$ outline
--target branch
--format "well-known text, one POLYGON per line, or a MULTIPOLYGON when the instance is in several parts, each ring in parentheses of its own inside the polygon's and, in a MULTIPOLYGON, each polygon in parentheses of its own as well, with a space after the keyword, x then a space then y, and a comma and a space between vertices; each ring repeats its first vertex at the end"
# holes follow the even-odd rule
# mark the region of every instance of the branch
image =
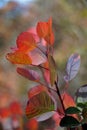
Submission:
POLYGON ((61 99, 61 95, 56 81, 55 80, 55 84, 57 92, 58 95, 63 109, 63 110, 65 114, 65 109, 62 98, 61 99))

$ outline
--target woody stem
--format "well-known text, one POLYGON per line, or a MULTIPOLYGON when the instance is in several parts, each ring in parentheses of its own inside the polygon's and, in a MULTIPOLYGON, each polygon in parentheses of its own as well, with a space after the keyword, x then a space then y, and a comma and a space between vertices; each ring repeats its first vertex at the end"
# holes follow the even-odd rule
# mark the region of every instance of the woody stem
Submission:
POLYGON ((55 84, 57 92, 58 95, 63 109, 63 110, 65 114, 65 109, 62 98, 61 99, 61 95, 56 81, 55 80, 55 84))

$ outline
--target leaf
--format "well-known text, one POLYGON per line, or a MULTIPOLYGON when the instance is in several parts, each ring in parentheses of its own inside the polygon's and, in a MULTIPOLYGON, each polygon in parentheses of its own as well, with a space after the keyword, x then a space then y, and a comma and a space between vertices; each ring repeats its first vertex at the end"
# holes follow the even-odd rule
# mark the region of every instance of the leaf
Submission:
POLYGON ((52 118, 55 122, 55 125, 58 127, 60 123, 62 117, 60 113, 59 112, 55 112, 55 113, 52 118))
POLYGON ((77 88, 76 95, 77 102, 82 102, 83 103, 87 102, 87 84, 86 84, 82 86, 78 89, 77 88))
POLYGON ((41 45, 46 46, 46 41, 44 39, 40 39, 36 31, 36 27, 31 27, 33 28, 29 28, 27 31, 31 33, 32 33, 33 36, 36 42, 41 45))
POLYGON ((51 18, 46 22, 38 22, 37 27, 36 26, 37 33, 40 38, 44 38, 45 39, 47 43, 52 45, 54 42, 54 35, 52 29, 52 19, 51 18))
MULTIPOLYGON (((30 99, 35 96, 44 91, 47 93, 48 93, 48 91, 46 87, 47 86, 39 85, 34 87, 33 87, 30 89, 29 90, 28 95, 29 99, 30 99)), ((42 114, 37 117, 37 120, 40 121, 47 120, 45 119, 52 117, 50 116, 54 115, 54 112, 52 111, 50 112, 49 112, 42 114)), ((55 102, 54 98, 53 101, 55 102)), ((51 96, 51 98, 52 98, 52 97, 51 96)), ((28 101, 28 103, 29 103, 29 102, 28 101)), ((55 104, 56 106, 56 103, 55 104)))
POLYGON ((20 115, 24 114, 23 113, 23 111, 20 103, 15 101, 13 101, 12 103, 11 101, 10 107, 9 105, 11 113, 15 115, 15 114, 20 115))
POLYGON ((64 79, 66 82, 71 80, 75 77, 78 72, 80 65, 80 55, 76 53, 74 54, 73 54, 69 57, 66 68, 66 76, 65 74, 64 79))
POLYGON ((36 48, 35 49, 29 52, 29 56, 30 56, 32 60, 32 64, 35 65, 39 65, 47 61, 47 57, 46 56, 40 49, 36 48))
POLYGON ((77 106, 81 108, 84 108, 85 106, 85 104, 81 102, 76 104, 78 105, 77 106))
POLYGON ((1 107, 0 110, 0 117, 3 119, 10 117, 12 114, 10 110, 10 108, 6 107, 1 107))
POLYGON ((47 41, 48 44, 49 42, 52 46, 54 43, 55 37, 54 39, 54 34, 55 33, 51 32, 50 37, 46 37, 44 38, 46 42, 47 41))
POLYGON ((51 86, 53 86, 55 81, 57 77, 56 65, 53 57, 49 54, 48 55, 48 59, 49 65, 50 77, 51 86))
MULTIPOLYGON (((46 56, 47 53, 47 48, 44 44, 43 46, 44 43, 41 43, 41 42, 37 44, 37 48, 41 50, 46 56)), ((42 42, 43 42, 43 41, 42 40, 42 42)))
POLYGON ((29 101, 26 108, 26 115, 28 118, 29 119, 36 117, 37 118, 40 116, 42 116, 42 120, 44 118, 44 114, 45 114, 46 118, 44 119, 48 119, 49 117, 50 116, 46 116, 46 114, 50 114, 48 113, 50 112, 54 113, 52 112, 55 111, 56 107, 55 103, 53 99, 51 97, 46 91, 43 91, 38 94, 29 99, 29 101))
POLYGON ((18 66, 17 71, 18 73, 28 79, 32 81, 39 82, 40 78, 39 74, 35 71, 30 69, 24 68, 19 68, 18 66))
POLYGON ((37 44, 40 40, 39 36, 38 36, 36 31, 36 27, 32 27, 28 29, 27 32, 31 33, 33 36, 37 44))
POLYGON ((32 118, 32 119, 27 121, 26 126, 27 129, 30 130, 38 130, 38 125, 39 127, 38 121, 36 119, 32 118))
POLYGON ((48 26, 47 22, 38 22, 37 24, 37 28, 36 26, 37 33, 40 38, 43 38, 48 35, 49 31, 49 24, 48 26))
POLYGON ((67 114, 74 114, 81 113, 81 112, 78 108, 74 107, 70 107, 66 109, 65 112, 67 114))
POLYGON ((63 127, 75 127, 79 125, 80 125, 79 121, 73 117, 71 116, 66 116, 62 118, 60 122, 60 126, 63 127))
POLYGON ((17 48, 18 48, 23 51, 25 50, 30 51, 36 48, 36 42, 32 34, 33 33, 26 32, 22 32, 17 38, 16 42, 17 44, 17 48))
POLYGON ((40 85, 36 85, 38 86, 35 86, 29 89, 28 94, 29 99, 38 94, 42 92, 42 91, 46 91, 47 92, 48 91, 46 87, 47 86, 40 85))
POLYGON ((18 51, 16 51, 12 53, 8 53, 6 57, 8 60, 14 64, 23 64, 28 65, 32 63, 32 61, 30 57, 26 54, 18 51))
POLYGON ((61 96, 62 96, 63 103, 65 107, 66 110, 69 106, 70 107, 74 106, 75 108, 76 105, 74 100, 73 99, 68 93, 64 92, 61 96))
POLYGON ((49 70, 44 70, 44 76, 47 83, 50 84, 50 74, 49 70))
POLYGON ((47 83, 50 84, 50 77, 49 64, 47 60, 43 65, 43 68, 45 68, 44 71, 43 75, 44 73, 44 77, 47 83))

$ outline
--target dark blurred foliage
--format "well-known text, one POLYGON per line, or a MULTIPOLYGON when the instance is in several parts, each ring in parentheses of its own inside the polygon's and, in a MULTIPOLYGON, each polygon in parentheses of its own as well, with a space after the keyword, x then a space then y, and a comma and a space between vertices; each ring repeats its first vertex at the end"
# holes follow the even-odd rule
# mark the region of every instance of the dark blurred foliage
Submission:
POLYGON ((24 5, 17 2, 18 1, 11 0, 6 3, 7 2, 5 0, 1 0, 0 2, 1 4, 5 3, 1 8, 0 6, 0 95, 3 97, 2 95, 8 95, 8 101, 9 103, 11 98, 12 100, 16 98, 20 99, 22 103, 26 102, 25 98, 27 95, 27 91, 31 85, 32 82, 28 81, 28 80, 23 78, 16 73, 16 67, 7 61, 5 57, 7 52, 11 51, 10 50, 9 48, 15 45, 17 35, 23 31, 24 31, 33 26, 35 26, 38 21, 47 21, 51 16, 53 20, 53 29, 55 34, 54 57, 56 61, 58 67, 58 71, 61 73, 63 72, 64 74, 66 62, 71 53, 78 52, 81 56, 81 63, 80 70, 76 78, 70 83, 69 91, 73 96, 77 88, 82 85, 87 83, 87 70, 86 72, 87 64, 87 0, 35 0, 28 2, 24 5))

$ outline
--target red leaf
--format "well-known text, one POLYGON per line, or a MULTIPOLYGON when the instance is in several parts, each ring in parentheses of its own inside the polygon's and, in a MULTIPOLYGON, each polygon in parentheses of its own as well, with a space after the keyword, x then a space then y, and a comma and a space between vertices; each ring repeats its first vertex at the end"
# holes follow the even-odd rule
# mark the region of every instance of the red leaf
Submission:
POLYGON ((17 38, 16 42, 17 44, 18 49, 22 51, 28 52, 34 49, 35 47, 36 49, 36 42, 32 34, 28 32, 22 32, 17 38))
MULTIPOLYGON (((62 97, 65 109, 69 108, 70 107, 75 107, 76 105, 74 100, 68 93, 64 92, 62 95, 62 97)), ((72 114, 72 116, 78 119, 78 118, 77 114, 72 114)))
POLYGON ((54 42, 54 35, 52 29, 52 19, 51 18, 47 21, 49 22, 38 22, 37 27, 36 26, 37 33, 40 38, 44 38, 48 44, 53 44, 54 42))
POLYGON ((75 101, 73 99, 68 93, 64 92, 62 95, 63 102, 66 109, 71 106, 76 106, 75 101))
POLYGON ((13 101, 10 105, 10 109, 12 114, 22 115, 23 114, 21 106, 19 102, 14 101, 14 103, 13 101))
POLYGON ((9 117, 10 115, 11 117, 11 112, 9 108, 5 107, 6 108, 0 108, 0 117, 5 118, 9 117))
POLYGON ((37 27, 37 32, 40 38, 43 38, 47 36, 49 31, 48 32, 48 27, 47 22, 38 22, 37 27))
POLYGON ((34 87, 33 86, 30 90, 29 88, 28 95, 29 99, 43 91, 47 91, 47 88, 45 86, 39 85, 34 87))
POLYGON ((52 44, 50 45, 54 44, 54 35, 53 31, 50 35, 50 37, 48 37, 48 36, 44 38, 47 42, 48 43, 52 44))
POLYGON ((35 71, 30 69, 24 68, 17 68, 17 72, 21 75, 30 80, 38 82, 40 79, 40 78, 39 74, 35 71))
POLYGON ((62 118, 62 116, 57 113, 59 112, 55 112, 55 113, 52 118, 53 118, 54 122, 55 120, 55 125, 58 126, 59 126, 60 122, 62 118))
POLYGON ((34 130, 38 130, 38 123, 36 119, 33 118, 27 122, 26 127, 27 129, 34 130))
POLYGON ((36 27, 33 27, 27 30, 27 31, 31 33, 37 43, 40 43, 40 45, 46 46, 46 41, 43 39, 41 40, 36 31, 36 27))

